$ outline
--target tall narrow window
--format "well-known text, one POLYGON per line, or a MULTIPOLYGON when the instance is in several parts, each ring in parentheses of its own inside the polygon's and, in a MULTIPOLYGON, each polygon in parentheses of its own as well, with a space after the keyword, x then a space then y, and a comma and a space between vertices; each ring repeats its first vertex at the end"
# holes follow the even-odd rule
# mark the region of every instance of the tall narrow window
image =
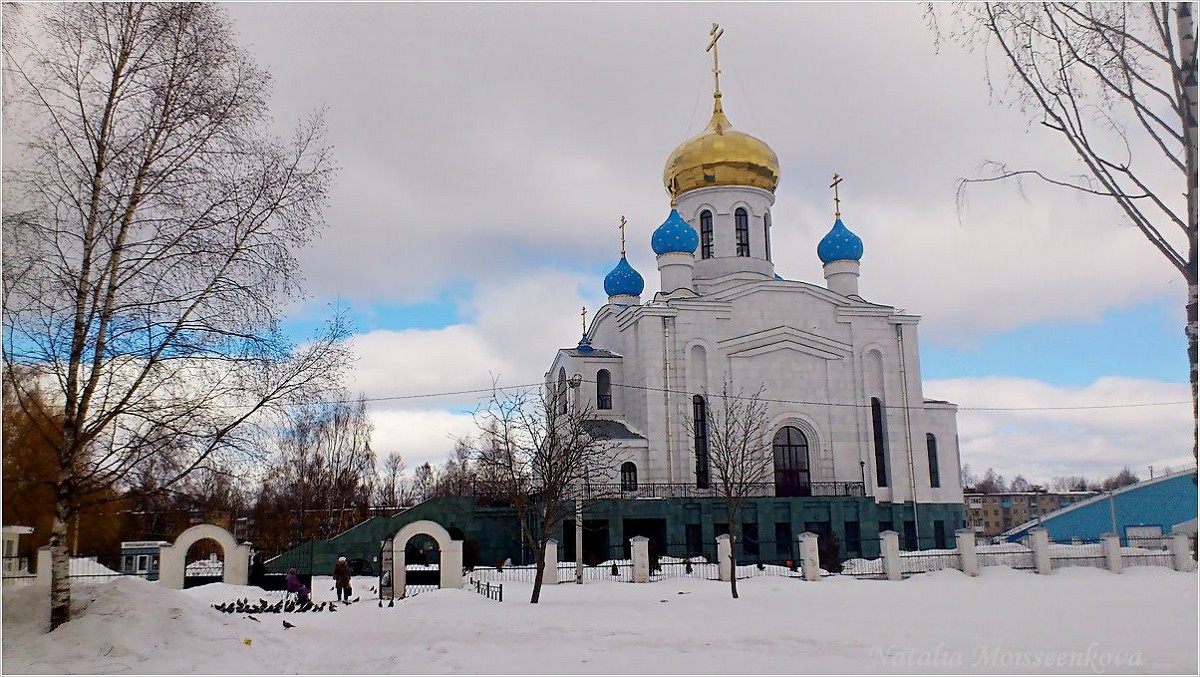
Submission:
POLYGON ((929 470, 930 486, 934 488, 940 487, 940 473, 938 465, 938 461, 937 442, 935 436, 931 433, 927 433, 927 447, 929 470))
POLYGON ((567 413, 567 381, 565 368, 560 368, 558 379, 556 396, 558 400, 557 404, 560 413, 567 413))
POLYGON ((885 435, 882 404, 879 398, 871 398, 871 406, 877 485, 878 487, 888 487, 887 460, 887 454, 885 445, 886 433, 885 435))
POLYGON ((624 462, 621 467, 621 490, 629 492, 637 490, 637 472, 636 465, 631 462, 624 462))
POLYGON ((713 221, 712 212, 705 210, 700 213, 701 255, 701 259, 708 259, 713 257, 713 221))
POLYGON ((605 410, 612 409, 611 375, 607 369, 602 369, 597 372, 596 380, 597 394, 597 409, 605 410))
POLYGON ((808 456, 808 442, 806 437, 797 427, 785 426, 778 431, 773 439, 774 474, 775 480, 775 495, 780 497, 795 496, 810 496, 811 492, 808 456))
POLYGON ((738 208, 735 212, 735 224, 737 248, 737 256, 742 257, 750 257, 750 245, 748 215, 744 208, 738 208))
POLYGON ((705 489, 709 488, 709 459, 707 433, 707 425, 706 404, 703 396, 697 395, 693 397, 693 427, 695 434, 696 480, 697 488, 705 489))
POLYGON ((766 258, 769 262, 771 259, 770 235, 771 223, 771 216, 769 211, 764 213, 764 241, 766 258))

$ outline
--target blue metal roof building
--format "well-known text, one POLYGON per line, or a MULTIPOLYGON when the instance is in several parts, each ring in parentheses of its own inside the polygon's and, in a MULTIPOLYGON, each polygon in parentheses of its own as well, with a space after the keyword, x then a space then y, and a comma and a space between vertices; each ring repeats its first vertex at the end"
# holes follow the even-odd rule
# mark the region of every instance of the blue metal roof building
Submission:
MULTIPOLYGON (((1174 527, 1190 521, 1194 524, 1197 516, 1197 470, 1193 467, 1136 483, 1074 504, 1041 517, 1040 525, 1048 531, 1051 539, 1057 542, 1069 542, 1074 539, 1095 540, 1105 533, 1116 533, 1121 536, 1123 545, 1128 545, 1131 537, 1138 545, 1138 540, 1169 535, 1174 527)), ((1000 538, 1011 542, 1019 540, 1040 523, 1036 520, 1032 520, 1004 532, 1000 538)))

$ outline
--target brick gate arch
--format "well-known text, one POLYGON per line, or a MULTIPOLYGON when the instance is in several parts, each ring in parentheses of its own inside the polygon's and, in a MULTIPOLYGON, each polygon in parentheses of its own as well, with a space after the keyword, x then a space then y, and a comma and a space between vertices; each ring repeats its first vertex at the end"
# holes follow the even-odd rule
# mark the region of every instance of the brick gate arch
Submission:
POLYGON ((180 534, 172 545, 161 546, 160 555, 160 573, 159 584, 172 589, 183 589, 185 577, 185 561, 187 553, 191 546, 200 540, 211 539, 219 544, 224 555, 223 574, 223 582, 234 585, 247 585, 251 550, 248 544, 239 545, 233 535, 223 528, 209 524, 202 524, 191 527, 180 534))

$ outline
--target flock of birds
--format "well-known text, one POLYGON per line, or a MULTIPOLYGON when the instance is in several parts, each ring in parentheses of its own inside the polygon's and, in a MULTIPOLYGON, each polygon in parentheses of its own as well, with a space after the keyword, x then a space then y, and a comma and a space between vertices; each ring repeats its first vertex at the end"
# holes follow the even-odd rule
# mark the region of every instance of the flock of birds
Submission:
MULTIPOLYGON (((220 612, 228 614, 245 614, 248 619, 257 622, 262 622, 253 614, 280 613, 329 612, 337 612, 337 603, 330 601, 315 603, 310 600, 301 602, 290 599, 282 599, 273 603, 266 599, 259 598, 256 603, 250 602, 248 598, 242 598, 229 602, 212 604, 213 608, 220 612)), ((286 630, 296 626, 285 619, 282 624, 286 630)), ((347 600, 344 604, 348 605, 359 601, 361 597, 356 597, 352 600, 347 600)))

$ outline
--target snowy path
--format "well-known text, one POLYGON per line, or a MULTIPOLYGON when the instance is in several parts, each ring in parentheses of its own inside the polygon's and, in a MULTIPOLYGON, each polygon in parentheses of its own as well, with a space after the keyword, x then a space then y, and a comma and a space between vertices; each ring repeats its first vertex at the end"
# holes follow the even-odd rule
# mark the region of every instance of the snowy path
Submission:
MULTIPOLYGON (((40 634, 47 617, 44 589, 26 588, 4 591, 3 672, 251 673, 814 673, 818 672, 983 673, 1197 672, 1197 576, 1142 566, 1117 575, 1094 569, 1069 569, 1045 577, 995 566, 975 580, 949 570, 896 582, 828 578, 819 583, 764 577, 739 581, 740 600, 729 599, 727 583, 676 578, 643 585, 604 582, 559 585, 544 591, 541 605, 528 605, 529 584, 505 583, 503 604, 460 589, 426 592, 382 610, 369 600, 369 579, 355 581, 362 602, 332 614, 264 614, 260 622, 215 612, 209 603, 263 595, 257 588, 212 585, 176 593, 136 579, 76 589, 77 619, 51 635, 40 634), (285 631, 282 617, 299 626, 285 631)), ((314 584, 318 601, 334 597, 319 577, 314 584)))

